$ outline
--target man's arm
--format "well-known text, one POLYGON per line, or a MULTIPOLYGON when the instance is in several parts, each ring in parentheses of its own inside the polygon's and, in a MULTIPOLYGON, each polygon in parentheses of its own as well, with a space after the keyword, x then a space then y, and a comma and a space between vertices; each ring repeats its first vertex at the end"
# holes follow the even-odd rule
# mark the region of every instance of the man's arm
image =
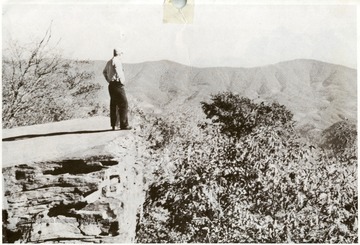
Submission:
POLYGON ((126 81, 125 77, 124 72, 123 66, 120 60, 116 60, 116 61, 114 65, 115 70, 118 78, 120 79, 121 83, 125 85, 126 81))
POLYGON ((107 82, 109 82, 109 79, 107 75, 107 65, 106 65, 103 71, 103 74, 107 82))

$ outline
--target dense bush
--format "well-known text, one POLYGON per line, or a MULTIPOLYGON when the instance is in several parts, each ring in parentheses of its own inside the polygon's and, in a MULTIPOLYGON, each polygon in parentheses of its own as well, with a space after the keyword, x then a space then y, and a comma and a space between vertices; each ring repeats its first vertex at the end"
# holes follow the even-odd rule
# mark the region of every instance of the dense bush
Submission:
POLYGON ((356 124, 348 121, 341 121, 332 125, 323 131, 321 137, 320 146, 328 152, 330 156, 332 156, 342 161, 348 161, 350 162, 357 159, 357 135, 356 124))
MULTIPOLYGON (((161 147, 152 148, 148 161, 155 166, 153 173, 153 181, 149 185, 143 214, 139 219, 137 230, 137 242, 144 242, 268 242, 357 242, 357 167, 331 158, 296 135, 291 126, 293 123, 291 115, 284 107, 277 104, 268 105, 254 103, 250 100, 228 93, 213 96, 213 103, 204 104, 204 109, 208 117, 215 119, 216 123, 192 122, 191 117, 162 118, 167 123, 151 124, 152 131, 167 132, 172 128, 178 128, 170 134, 159 134, 170 138, 161 140, 161 147), (183 123, 178 127, 178 120, 183 123)), ((151 138, 148 146, 153 146, 155 141, 151 138)))

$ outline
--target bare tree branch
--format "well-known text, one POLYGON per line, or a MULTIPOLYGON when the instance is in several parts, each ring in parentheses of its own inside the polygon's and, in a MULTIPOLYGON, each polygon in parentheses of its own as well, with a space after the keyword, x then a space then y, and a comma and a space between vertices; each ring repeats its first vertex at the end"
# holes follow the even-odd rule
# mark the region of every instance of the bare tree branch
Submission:
MULTIPOLYGON (((63 59, 55 47, 59 44, 60 40, 52 46, 52 24, 50 24, 43 37, 37 42, 25 45, 20 45, 17 41, 10 43, 7 53, 8 57, 3 58, 3 126, 8 127, 38 123, 55 120, 59 120, 73 115, 74 107, 68 104, 76 97, 84 99, 87 94, 93 94, 100 88, 89 81, 94 76, 87 71, 78 69, 80 63, 73 62, 63 59)), ((77 108, 82 104, 90 104, 91 96, 90 98, 83 101, 77 101, 78 105, 77 108)))

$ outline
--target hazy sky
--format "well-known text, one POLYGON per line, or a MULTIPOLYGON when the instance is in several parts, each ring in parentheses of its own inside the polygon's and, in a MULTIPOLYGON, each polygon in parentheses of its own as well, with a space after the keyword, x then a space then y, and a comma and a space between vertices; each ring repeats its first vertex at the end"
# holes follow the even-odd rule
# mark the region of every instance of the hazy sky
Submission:
MULTIPOLYGON (((3 48, 6 48, 9 39, 27 42, 43 35, 52 21, 53 41, 61 39, 60 46, 66 58, 106 60, 111 58, 113 47, 122 47, 124 51, 124 62, 133 63, 166 59, 193 66, 220 66, 249 67, 265 65, 298 58, 314 59, 356 68, 357 57, 356 14, 356 5, 346 5, 245 5, 243 1, 229 1, 225 4, 215 0, 195 0, 193 24, 163 24, 163 0, 123 1, 113 1, 105 4, 97 2, 92 4, 80 1, 76 4, 71 0, 55 4, 46 4, 46 1, 38 1, 39 4, 27 4, 19 2, 15 4, 3 4, 2 26, 3 48)), ((276 3, 289 3, 289 1, 277 1, 276 3)))

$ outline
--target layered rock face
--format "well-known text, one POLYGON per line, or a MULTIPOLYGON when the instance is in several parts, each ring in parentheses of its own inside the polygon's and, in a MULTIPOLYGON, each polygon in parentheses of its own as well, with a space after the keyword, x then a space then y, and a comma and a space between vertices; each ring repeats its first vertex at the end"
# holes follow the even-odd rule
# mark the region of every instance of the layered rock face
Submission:
POLYGON ((143 168, 140 163, 136 163, 136 156, 139 150, 132 135, 129 135, 124 138, 111 142, 113 153, 109 155, 101 155, 84 158, 76 158, 59 161, 49 161, 30 164, 22 164, 3 168, 3 242, 103 242, 107 243, 118 242, 133 242, 135 237, 136 217, 144 198, 143 185, 143 168))

